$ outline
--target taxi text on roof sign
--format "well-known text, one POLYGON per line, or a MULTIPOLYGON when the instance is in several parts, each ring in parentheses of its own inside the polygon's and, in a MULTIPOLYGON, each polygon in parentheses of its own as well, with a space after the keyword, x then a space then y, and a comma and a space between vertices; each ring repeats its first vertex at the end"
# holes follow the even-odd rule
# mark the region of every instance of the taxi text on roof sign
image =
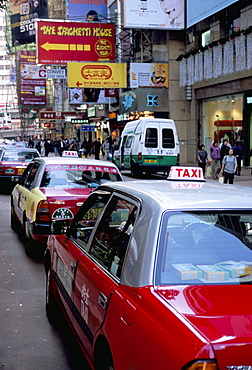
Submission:
POLYGON ((63 151, 63 152, 62 156, 65 157, 78 157, 78 153, 75 151, 63 151))
POLYGON ((168 180, 185 181, 205 181, 203 174, 202 168, 198 167, 185 167, 181 166, 175 167, 177 166, 172 166, 169 173, 168 180))

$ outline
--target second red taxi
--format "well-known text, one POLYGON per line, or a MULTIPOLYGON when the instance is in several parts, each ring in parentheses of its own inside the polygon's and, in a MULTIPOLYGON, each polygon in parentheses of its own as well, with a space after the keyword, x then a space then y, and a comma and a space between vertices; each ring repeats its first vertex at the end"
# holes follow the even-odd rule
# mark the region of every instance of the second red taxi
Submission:
POLYGON ((0 187, 4 190, 10 191, 8 190, 13 188, 12 178, 20 178, 28 164, 35 158, 40 156, 39 152, 35 149, 31 148, 23 148, 12 146, 2 146, 0 149, 0 187))
POLYGON ((90 193, 100 184, 112 181, 122 181, 123 179, 117 167, 112 163, 98 160, 77 158, 41 157, 31 162, 26 169, 23 175, 15 187, 11 195, 11 225, 12 229, 16 229, 19 224, 23 230, 24 240, 27 254, 31 255, 36 248, 46 243, 50 230, 51 221, 59 219, 72 219, 79 208, 90 193))

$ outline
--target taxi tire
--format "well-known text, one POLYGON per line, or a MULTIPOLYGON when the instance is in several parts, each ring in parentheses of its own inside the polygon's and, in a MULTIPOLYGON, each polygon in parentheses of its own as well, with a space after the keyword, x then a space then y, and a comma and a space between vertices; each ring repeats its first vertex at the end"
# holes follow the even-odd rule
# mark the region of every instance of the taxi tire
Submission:
POLYGON ((55 324, 59 320, 59 316, 60 310, 58 303, 57 303, 53 293, 52 284, 52 280, 51 271, 49 268, 46 272, 46 314, 49 322, 55 324))
POLYGON ((109 347, 109 345, 104 337, 100 337, 96 346, 95 351, 95 361, 94 365, 95 370, 114 370, 114 365, 112 356, 111 351, 109 347))
POLYGON ((33 257, 34 251, 34 243, 30 235, 28 225, 28 221, 26 217, 24 217, 23 228, 24 229, 23 232, 24 239, 25 251, 28 257, 33 257))
POLYGON ((17 231, 18 227, 18 225, 15 215, 14 211, 14 207, 12 205, 11 208, 11 220, 10 225, 11 223, 11 228, 13 231, 17 231))

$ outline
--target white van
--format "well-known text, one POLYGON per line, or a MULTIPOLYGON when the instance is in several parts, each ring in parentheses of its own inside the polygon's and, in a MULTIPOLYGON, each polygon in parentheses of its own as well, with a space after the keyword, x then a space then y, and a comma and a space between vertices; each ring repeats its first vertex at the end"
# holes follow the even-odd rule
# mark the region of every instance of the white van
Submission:
POLYGON ((125 126, 117 148, 114 152, 113 161, 121 170, 128 169, 131 171, 132 176, 140 175, 145 172, 149 176, 151 173, 162 172, 168 173, 171 166, 179 164, 179 158, 180 154, 178 137, 175 122, 170 119, 148 118, 143 118, 138 120, 128 122, 125 126))

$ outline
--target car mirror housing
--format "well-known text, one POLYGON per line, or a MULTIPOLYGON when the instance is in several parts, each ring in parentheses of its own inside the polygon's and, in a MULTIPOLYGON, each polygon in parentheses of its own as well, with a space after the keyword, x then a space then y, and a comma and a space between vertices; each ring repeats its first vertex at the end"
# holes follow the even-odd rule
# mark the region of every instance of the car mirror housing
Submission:
POLYGON ((51 226, 51 234, 56 235, 62 234, 66 234, 68 228, 70 224, 71 220, 67 220, 63 219, 65 220, 56 220, 52 221, 51 226))

